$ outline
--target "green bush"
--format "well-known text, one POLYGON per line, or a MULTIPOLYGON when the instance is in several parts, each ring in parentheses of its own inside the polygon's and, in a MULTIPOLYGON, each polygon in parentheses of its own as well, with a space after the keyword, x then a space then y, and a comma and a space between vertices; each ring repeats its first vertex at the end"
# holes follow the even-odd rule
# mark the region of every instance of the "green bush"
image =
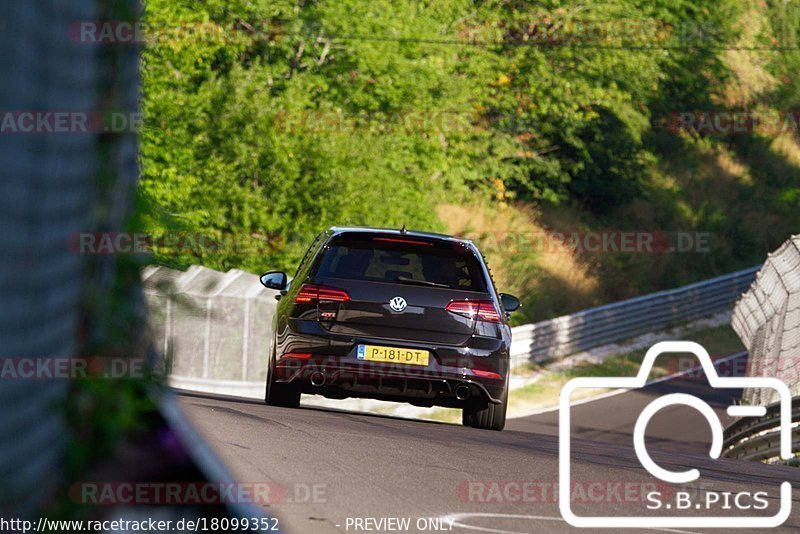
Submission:
MULTIPOLYGON (((514 1, 323 0, 299 3, 287 0, 147 0, 145 22, 165 39, 146 45, 142 62, 144 129, 141 138, 141 196, 147 204, 147 230, 157 235, 178 231, 225 241, 233 236, 265 245, 255 251, 196 247, 157 250, 157 261, 182 268, 197 263, 221 270, 236 267, 258 272, 268 267, 292 269, 315 233, 330 225, 369 225, 442 230, 434 208, 442 201, 501 199, 577 209, 590 227, 712 231, 720 238, 716 256, 666 262, 639 258, 605 258, 596 263, 605 280, 619 280, 604 297, 615 298, 685 282, 757 261, 768 240, 755 235, 744 219, 718 202, 690 196, 686 183, 669 192, 655 183, 661 175, 702 173, 711 147, 732 147, 748 160, 758 141, 677 137, 662 130, 674 111, 718 108, 718 94, 731 77, 722 52, 737 40, 736 21, 745 17, 746 4, 732 0, 655 0, 645 4, 631 0, 518 2, 514 1), (177 30, 200 22, 223 33, 181 38, 177 30)), ((767 3, 774 26, 761 39, 782 31, 796 41, 798 10, 776 0, 767 3)), ((797 183, 765 189, 780 211, 797 206, 797 183)), ((800 54, 775 55, 769 66, 777 75, 792 72, 800 54)), ((770 97, 790 104, 797 93, 789 83, 770 97)), ((746 186, 740 187, 742 203, 750 197, 746 186)), ((772 161, 770 168, 786 170, 781 161, 772 161)))

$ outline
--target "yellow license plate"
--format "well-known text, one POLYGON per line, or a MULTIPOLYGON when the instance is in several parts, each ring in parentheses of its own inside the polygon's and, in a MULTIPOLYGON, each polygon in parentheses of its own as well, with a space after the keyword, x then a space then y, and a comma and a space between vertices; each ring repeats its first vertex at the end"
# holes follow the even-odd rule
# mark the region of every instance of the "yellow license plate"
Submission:
POLYGON ((377 362, 428 366, 430 353, 426 350, 412 349, 391 347, 367 345, 358 345, 358 350, 357 355, 358 359, 377 362))

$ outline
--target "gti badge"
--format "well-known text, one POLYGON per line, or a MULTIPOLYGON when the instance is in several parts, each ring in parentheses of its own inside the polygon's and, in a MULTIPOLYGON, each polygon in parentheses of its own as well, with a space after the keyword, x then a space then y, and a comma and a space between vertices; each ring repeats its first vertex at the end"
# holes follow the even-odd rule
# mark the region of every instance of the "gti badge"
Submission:
POLYGON ((397 312, 401 312, 406 308, 407 304, 406 300, 403 297, 397 296, 392 298, 389 303, 392 310, 397 312))

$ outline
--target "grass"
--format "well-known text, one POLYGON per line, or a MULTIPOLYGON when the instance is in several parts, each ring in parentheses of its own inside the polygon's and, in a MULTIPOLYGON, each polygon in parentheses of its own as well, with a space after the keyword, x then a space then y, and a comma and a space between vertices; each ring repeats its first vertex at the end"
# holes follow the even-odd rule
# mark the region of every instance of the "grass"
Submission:
MULTIPOLYGON (((579 364, 564 373, 570 378, 581 376, 633 376, 637 373, 647 351, 645 348, 616 356, 599 363, 585 363, 579 364)), ((707 350, 713 359, 724 357, 745 349, 736 334, 728 324, 722 326, 702 329, 686 335, 686 340, 697 342, 707 350)), ((671 353, 659 355, 651 372, 651 378, 656 378, 668 375, 698 364, 694 355, 682 353, 671 353)))
MULTIPOLYGON (((688 283, 757 264, 796 230, 800 215, 800 143, 796 134, 765 131, 747 135, 724 136, 684 134, 655 130, 645 139, 657 157, 643 177, 643 193, 626 205, 600 217, 573 203, 553 205, 543 202, 534 208, 506 205, 507 209, 442 206, 438 214, 450 231, 482 235, 501 229, 543 232, 630 229, 645 231, 664 229, 705 233, 711 237, 711 253, 663 254, 612 254, 602 253, 542 254, 514 254, 504 250, 486 253, 502 292, 507 287, 523 296, 526 307, 519 322, 533 321, 688 283)), ((721 56, 733 75, 712 94, 712 103, 723 110, 748 110, 769 116, 768 112, 792 108, 790 100, 780 100, 781 79, 772 72, 770 55, 744 50, 730 50, 721 56)), ((540 376, 537 382, 511 392, 510 411, 555 405, 562 385, 576 376, 631 376, 637 373, 646 350, 636 350, 598 362, 585 362, 563 371, 548 371, 549 362, 527 365, 515 371, 540 376)), ((715 359, 744 349, 729 325, 696 331, 683 337, 701 343, 715 359)), ((759 34, 769 26, 768 12, 755 7, 742 18, 741 47, 758 44, 759 34)), ((664 354, 657 359, 650 378, 668 375, 694 363, 687 354, 664 354)), ((431 415, 438 420, 459 421, 459 410, 437 410, 431 415)))
MULTIPOLYGON (((653 130, 646 138, 657 158, 643 175, 642 194, 607 214, 597 216, 575 203, 550 204, 498 203, 441 204, 436 212, 448 232, 473 239, 485 254, 499 290, 519 295, 524 307, 512 316, 513 325, 544 320, 598 305, 679 286, 756 265, 795 232, 800 220, 800 141, 794 134, 767 131, 728 137, 653 130), (621 231, 656 232, 670 240, 703 237, 705 245, 682 252, 624 253, 601 250, 572 250, 559 245, 555 235, 596 231, 613 233, 621 231)), ((746 109, 770 118, 777 110, 759 100, 759 95, 773 87, 762 60, 754 54, 734 54, 727 56, 736 83, 720 88, 719 102, 733 109, 746 109)))
POLYGON ((529 323, 573 312, 600 303, 598 291, 599 280, 589 272, 589 266, 581 261, 576 254, 553 239, 552 233, 538 223, 539 215, 534 208, 520 204, 503 203, 499 204, 475 203, 470 205, 442 204, 437 208, 437 215, 444 222, 449 233, 473 240, 485 256, 499 291, 515 294, 521 298, 523 305, 519 312, 512 315, 512 324, 529 323))
MULTIPOLYGON (((628 377, 637 375, 647 349, 640 349, 611 357, 601 362, 582 362, 568 369, 557 371, 550 371, 538 364, 531 363, 516 369, 516 374, 527 374, 541 373, 538 381, 509 392, 509 413, 557 406, 559 393, 566 382, 575 377, 628 377)), ((701 329, 683 336, 685 340, 694 341, 702 345, 709 353, 714 360, 742 351, 744 347, 732 328, 728 324, 721 326, 701 329)), ((699 364, 692 354, 675 353, 659 355, 650 374, 650 379, 662 377, 699 364)), ((434 409, 428 417, 439 421, 456 422, 461 421, 461 411, 457 409, 443 409, 434 409)), ((580 390, 573 397, 574 401, 601 393, 606 390, 580 390)))

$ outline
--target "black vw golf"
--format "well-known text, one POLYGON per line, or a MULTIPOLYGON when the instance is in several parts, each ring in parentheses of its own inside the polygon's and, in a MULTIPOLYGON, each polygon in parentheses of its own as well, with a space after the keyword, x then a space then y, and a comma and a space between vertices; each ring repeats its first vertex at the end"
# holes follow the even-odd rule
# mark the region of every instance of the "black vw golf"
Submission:
POLYGON ((290 284, 286 273, 273 271, 261 276, 263 286, 280 291, 274 323, 275 337, 269 357, 265 402, 274 406, 297 407, 302 393, 320 394, 332 398, 361 397, 407 402, 420 406, 443 406, 463 409, 463 425, 501 431, 505 424, 508 392, 510 333, 508 314, 520 306, 518 298, 497 292, 484 260, 472 242, 438 234, 386 229, 334 227, 320 234, 311 245, 290 284))

